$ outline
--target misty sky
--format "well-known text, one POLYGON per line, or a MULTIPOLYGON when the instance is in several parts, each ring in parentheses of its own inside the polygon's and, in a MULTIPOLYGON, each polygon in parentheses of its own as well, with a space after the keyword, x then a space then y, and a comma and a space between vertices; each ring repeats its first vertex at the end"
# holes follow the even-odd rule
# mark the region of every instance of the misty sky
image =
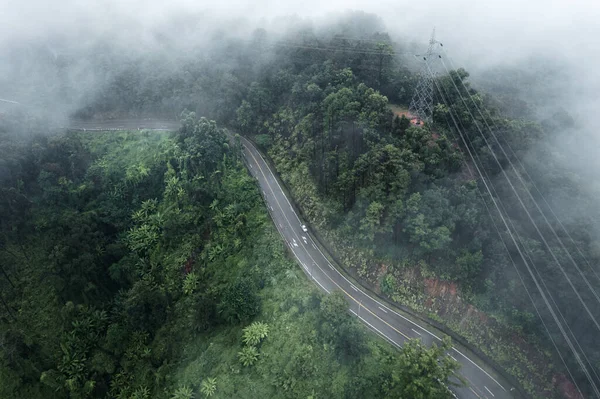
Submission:
MULTIPOLYGON (((249 0, 218 1, 178 0, 163 1, 153 0, 0 0, 0 45, 40 41, 58 34, 84 41, 95 36, 110 35, 118 42, 144 43, 146 32, 178 15, 211 13, 216 26, 236 32, 241 26, 260 25, 272 30, 277 30, 277 17, 294 14, 301 18, 323 21, 346 10, 362 10, 379 15, 394 38, 417 41, 424 45, 434 25, 450 56, 475 75, 480 68, 503 64, 517 64, 522 68, 527 68, 527 60, 543 57, 559 60, 568 69, 573 81, 557 83, 557 87, 566 87, 570 92, 564 94, 568 109, 580 119, 600 106, 597 93, 600 88, 600 70, 597 66, 600 59, 600 2, 591 0, 477 0, 429 1, 307 0, 303 1, 249 0), (247 24, 239 24, 238 20, 245 20, 247 24)), ((193 37, 200 39, 203 35, 199 34, 193 37)), ((206 26, 207 32, 214 27, 206 26)))
POLYGON ((277 16, 293 14, 316 18, 350 9, 377 13, 383 18, 389 31, 418 38, 427 37, 433 26, 437 27, 440 37, 454 46, 461 46, 463 51, 473 57, 480 57, 480 52, 485 50, 496 53, 494 58, 521 56, 524 52, 553 50, 569 56, 596 55, 600 47, 598 43, 600 8, 600 2, 588 0, 507 0, 399 1, 336 0, 328 1, 315 0, 295 1, 258 0, 231 0, 211 2, 192 0, 103 0, 97 1, 75 0, 1 0, 0 5, 0 40, 11 40, 24 37, 38 37, 50 31, 78 31, 83 28, 95 31, 118 28, 124 29, 123 24, 138 24, 151 26, 174 14, 209 11, 230 19, 241 17, 268 20, 277 16))

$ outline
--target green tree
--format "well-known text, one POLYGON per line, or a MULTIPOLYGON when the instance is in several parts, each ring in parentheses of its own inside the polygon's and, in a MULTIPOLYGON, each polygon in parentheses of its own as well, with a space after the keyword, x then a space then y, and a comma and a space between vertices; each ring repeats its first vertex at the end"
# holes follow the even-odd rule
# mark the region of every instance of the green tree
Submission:
POLYGON ((438 398, 453 398, 454 394, 449 390, 449 386, 460 386, 465 384, 464 380, 455 374, 460 365, 445 353, 451 348, 451 341, 446 336, 441 345, 434 345, 429 348, 425 347, 419 340, 409 340, 404 343, 399 355, 392 363, 391 379, 388 383, 386 391, 389 398, 413 398, 417 399, 438 398), (451 377, 457 378, 459 382, 454 382, 451 377))
POLYGON ((248 278, 241 278, 236 282, 229 285, 225 290, 222 296, 222 301, 219 306, 220 312, 227 321, 231 323, 247 321, 258 313, 260 309, 260 300, 256 292, 256 286, 254 282, 248 278))
POLYGON ((250 326, 243 328, 243 341, 246 345, 251 346, 256 346, 264 339, 268 336, 269 328, 266 323, 258 322, 253 322, 250 326))
POLYGON ((462 281, 468 284, 474 281, 480 272, 483 259, 483 255, 481 250, 474 252, 470 252, 466 250, 463 250, 460 256, 456 257, 456 268, 455 277, 460 281, 462 281))
POLYGON ((200 390, 206 397, 210 397, 214 395, 216 391, 217 387, 217 385, 216 378, 209 378, 211 377, 204 379, 201 384, 200 390))
POLYGON ((252 346, 244 346, 240 352, 238 352, 238 355, 240 362, 243 366, 252 366, 258 359, 259 353, 256 347, 252 346))
POLYGON ((181 386, 183 387, 179 387, 176 389, 171 397, 171 399, 193 399, 194 397, 193 391, 192 388, 185 386, 181 386))

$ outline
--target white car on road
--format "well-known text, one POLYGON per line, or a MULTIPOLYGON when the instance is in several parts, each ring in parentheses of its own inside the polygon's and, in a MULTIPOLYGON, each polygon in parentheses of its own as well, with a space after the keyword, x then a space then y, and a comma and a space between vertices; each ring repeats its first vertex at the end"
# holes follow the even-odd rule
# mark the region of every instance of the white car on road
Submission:
POLYGON ((302 224, 304 225, 301 226, 303 231, 306 232, 309 230, 307 229, 306 225, 302 224))

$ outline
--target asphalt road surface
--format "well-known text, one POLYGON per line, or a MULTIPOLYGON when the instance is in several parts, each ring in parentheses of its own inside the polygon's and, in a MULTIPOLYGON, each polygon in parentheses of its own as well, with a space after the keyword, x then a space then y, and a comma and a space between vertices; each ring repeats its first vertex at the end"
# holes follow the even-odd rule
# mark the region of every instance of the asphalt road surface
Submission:
POLYGON ((140 130, 144 129, 151 130, 177 130, 181 125, 179 121, 160 120, 158 119, 147 118, 145 119, 118 119, 102 121, 98 121, 70 120, 68 128, 73 130, 94 131, 119 130, 140 130))
MULTIPOLYGON (((333 265, 320 247, 313 239, 308 224, 300 219, 273 172, 263 157, 250 141, 240 136, 243 154, 249 171, 258 181, 269 212, 280 234, 306 275, 328 294, 337 289, 344 293, 349 303, 350 311, 373 331, 394 345, 400 348, 406 339, 419 339, 427 345, 439 344, 443 334, 432 327, 415 321, 370 295, 359 285, 349 280, 333 265), (308 226, 307 231, 303 230, 303 225, 308 226)), ((457 398, 477 398, 500 399, 518 397, 517 393, 507 381, 484 366, 484 362, 472 355, 467 355, 465 349, 454 346, 448 354, 461 364, 460 374, 467 382, 469 386, 460 388, 450 387, 457 398)), ((128 120, 103 122, 70 122, 69 129, 97 131, 101 130, 140 129, 173 130, 178 128, 179 124, 171 121, 149 120, 128 120)))

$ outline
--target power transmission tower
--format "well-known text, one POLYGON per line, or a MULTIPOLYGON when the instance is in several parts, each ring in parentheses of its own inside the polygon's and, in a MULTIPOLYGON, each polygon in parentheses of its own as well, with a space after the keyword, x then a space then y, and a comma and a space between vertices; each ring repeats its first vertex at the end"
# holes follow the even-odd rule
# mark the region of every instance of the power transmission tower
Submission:
POLYGON ((409 107, 409 114, 417 118, 418 121, 429 121, 431 117, 433 109, 434 83, 436 76, 435 72, 432 72, 427 63, 434 54, 434 46, 438 43, 435 39, 435 29, 434 27, 429 43, 428 51, 423 55, 419 56, 424 60, 425 64, 419 73, 419 79, 409 107))

